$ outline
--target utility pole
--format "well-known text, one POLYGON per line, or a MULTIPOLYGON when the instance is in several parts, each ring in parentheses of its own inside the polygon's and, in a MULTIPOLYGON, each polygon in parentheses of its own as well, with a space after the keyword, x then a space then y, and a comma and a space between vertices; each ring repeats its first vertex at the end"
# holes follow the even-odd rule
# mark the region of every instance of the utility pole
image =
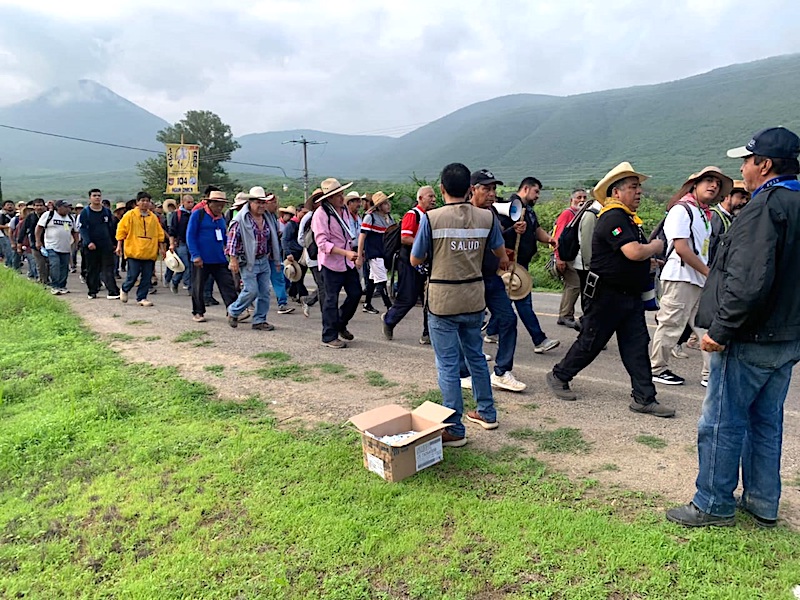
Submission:
POLYGON ((326 144, 327 142, 310 141, 305 139, 305 137, 301 135, 299 140, 289 140, 282 143, 285 144, 302 144, 303 148, 303 153, 304 167, 303 171, 304 175, 303 179, 304 195, 304 199, 307 200, 309 195, 309 176, 308 169, 307 146, 310 145, 317 145, 326 144))

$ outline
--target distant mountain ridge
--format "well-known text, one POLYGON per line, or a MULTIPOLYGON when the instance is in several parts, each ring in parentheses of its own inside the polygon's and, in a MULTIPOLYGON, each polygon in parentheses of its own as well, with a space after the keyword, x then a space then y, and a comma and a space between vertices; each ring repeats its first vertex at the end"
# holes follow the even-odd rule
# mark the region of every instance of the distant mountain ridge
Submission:
MULTIPOLYGON (((292 177, 298 177, 302 163, 302 147, 283 143, 301 137, 327 143, 308 147, 310 169, 315 177, 366 178, 382 180, 407 180, 412 173, 433 179, 447 162, 460 161, 475 169, 487 167, 512 185, 525 175, 534 174, 550 186, 564 187, 599 178, 615 164, 625 159, 653 177, 654 184, 676 186, 692 171, 708 164, 716 164, 734 176, 739 165, 725 158, 725 149, 742 144, 753 132, 763 127, 778 124, 800 131, 800 111, 796 110, 800 91, 800 53, 726 67, 677 81, 562 97, 532 94, 511 95, 469 105, 398 138, 348 135, 302 130, 249 134, 237 138, 243 147, 232 155, 235 161, 280 166, 292 177)), ((144 148, 160 149, 154 134, 168 123, 93 81, 81 80, 74 85, 51 90, 34 99, 0 109, 1 124, 144 148)), ((149 154, 0 129, 0 158, 3 171, 20 178, 55 172, 95 172, 101 186, 104 171, 132 173, 135 163, 149 154)), ((281 175, 277 169, 231 164, 232 171, 281 175)))

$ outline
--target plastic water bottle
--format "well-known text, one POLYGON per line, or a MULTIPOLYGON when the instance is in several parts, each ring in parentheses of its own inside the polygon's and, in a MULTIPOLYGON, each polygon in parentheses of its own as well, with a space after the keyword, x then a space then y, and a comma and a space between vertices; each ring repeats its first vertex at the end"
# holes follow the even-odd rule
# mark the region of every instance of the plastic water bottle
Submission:
POLYGON ((40 251, 41 255, 46 258, 48 257, 48 252, 46 248, 42 247, 40 251))

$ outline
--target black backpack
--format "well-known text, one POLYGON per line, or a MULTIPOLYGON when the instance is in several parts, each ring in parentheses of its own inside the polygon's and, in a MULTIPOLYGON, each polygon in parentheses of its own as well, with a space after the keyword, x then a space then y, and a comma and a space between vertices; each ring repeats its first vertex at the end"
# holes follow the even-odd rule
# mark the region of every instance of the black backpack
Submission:
POLYGON ((401 247, 401 228, 399 224, 395 223, 386 228, 383 239, 384 249, 384 255, 387 267, 388 267, 396 253, 398 253, 401 247))
MULTIPOLYGON (((663 260, 667 260, 674 250, 674 245, 669 245, 669 243, 664 232, 664 225, 667 217, 666 216, 658 223, 649 237, 647 241, 653 241, 654 239, 658 239, 662 241, 666 250, 665 254, 663 255, 663 260)), ((690 222, 690 236, 692 249, 696 255, 700 255, 695 244, 694 235, 692 230, 693 224, 693 212, 689 206, 684 202, 679 202, 676 204, 681 204, 688 213, 690 222)), ((682 259, 681 263, 684 264, 682 259)))
POLYGON ((589 212, 596 216, 599 212, 593 208, 589 208, 589 204, 587 201, 584 205, 561 233, 558 240, 558 255, 561 260, 566 262, 575 260, 580 249, 579 226, 584 213, 589 212))

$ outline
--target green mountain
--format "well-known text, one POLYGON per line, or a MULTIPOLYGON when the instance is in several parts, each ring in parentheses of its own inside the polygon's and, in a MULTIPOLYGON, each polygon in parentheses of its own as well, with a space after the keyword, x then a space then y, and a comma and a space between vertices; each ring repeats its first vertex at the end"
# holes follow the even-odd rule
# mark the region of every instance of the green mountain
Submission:
MULTIPOLYGON (((470 105, 398 138, 345 135, 306 130, 251 134, 237 138, 243 146, 233 154, 233 161, 283 167, 289 178, 299 179, 303 163, 301 146, 282 143, 301 136, 325 144, 308 146, 309 166, 315 180, 328 176, 405 181, 414 173, 420 177, 435 178, 444 164, 458 160, 473 168, 490 168, 512 186, 523 176, 533 174, 550 186, 566 188, 596 180, 619 161, 628 160, 638 169, 653 176, 655 186, 678 186, 690 172, 714 163, 734 177, 739 164, 724 157, 726 149, 743 144, 755 130, 780 124, 800 132, 800 53, 726 67, 696 76, 671 82, 562 97, 527 94, 512 95, 470 105)), ((0 164, 5 194, 47 193, 84 186, 87 181, 125 195, 139 187, 134 164, 150 154, 37 135, 0 128, 0 164)), ((156 150, 155 133, 168 123, 96 83, 84 80, 71 87, 54 89, 33 100, 0 109, 1 124, 156 150)), ((228 171, 276 177, 282 172, 278 169, 229 163, 228 171)))
POLYGON ((402 178, 413 172, 430 178, 447 162, 460 161, 473 168, 489 168, 513 184, 525 175, 533 174, 549 185, 568 187, 585 180, 596 180, 617 163, 628 159, 639 169, 653 176, 655 184, 677 185, 689 174, 708 164, 716 164, 734 176, 739 166, 725 157, 726 149, 744 144, 757 129, 780 124, 800 132, 800 53, 717 69, 705 74, 672 82, 564 97, 521 95, 500 98, 469 106, 399 138, 386 152, 376 154, 361 169, 365 177, 402 178))

